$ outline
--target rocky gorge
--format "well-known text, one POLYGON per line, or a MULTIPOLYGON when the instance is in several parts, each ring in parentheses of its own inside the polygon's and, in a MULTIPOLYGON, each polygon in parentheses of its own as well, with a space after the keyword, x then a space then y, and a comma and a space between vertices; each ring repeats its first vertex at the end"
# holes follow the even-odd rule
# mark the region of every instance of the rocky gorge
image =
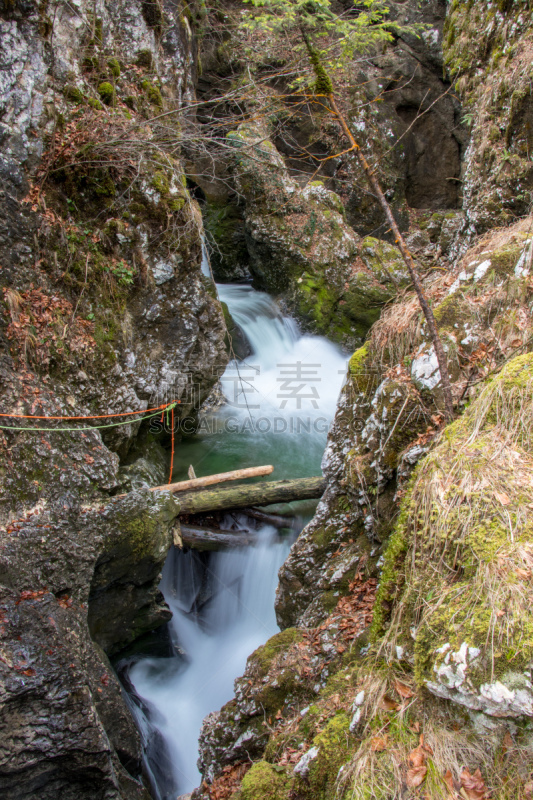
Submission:
MULTIPOLYGON (((442 384, 434 347, 403 260, 336 124, 316 96, 295 102, 283 39, 240 27, 241 3, 115 2, 4 0, 0 6, 0 274, 3 292, 0 319, 0 409, 6 422, 0 430, 0 695, 1 701, 0 794, 7 798, 157 798, 145 772, 141 737, 114 666, 125 651, 151 648, 172 615, 159 589, 160 572, 175 540, 179 503, 170 491, 148 491, 168 479, 170 435, 151 433, 146 420, 96 429, 93 417, 158 409, 175 401, 176 451, 186 447, 179 421, 197 423, 240 339, 242 359, 250 349, 202 266, 205 240, 217 282, 246 282, 273 295, 304 331, 327 337, 349 353, 349 365, 322 461, 327 490, 280 568, 275 608, 280 631, 251 654, 230 702, 206 716, 200 737, 197 800, 290 800, 348 798, 533 798, 533 629, 530 613, 533 580, 531 414, 532 395, 531 10, 528 0, 400 0, 389 3, 388 18, 399 26, 391 39, 344 64, 337 80, 343 112, 361 138, 418 266, 447 356, 456 418, 445 425, 442 384), (54 431, 61 421, 37 422, 30 416, 91 418, 81 429, 54 431)), ((335 13, 357 16, 365 4, 341 5, 335 13)))

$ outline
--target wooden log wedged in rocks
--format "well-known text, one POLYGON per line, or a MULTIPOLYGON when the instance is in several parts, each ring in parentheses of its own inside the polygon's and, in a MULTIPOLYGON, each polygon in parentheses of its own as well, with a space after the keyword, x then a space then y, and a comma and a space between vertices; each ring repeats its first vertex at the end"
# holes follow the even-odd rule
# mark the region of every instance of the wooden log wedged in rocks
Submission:
POLYGON ((236 509, 309 499, 319 499, 325 491, 327 481, 322 477, 298 478, 297 479, 266 482, 228 487, 218 487, 211 489, 178 493, 177 499, 180 504, 180 514, 197 514, 217 510, 236 509))
POLYGON ((295 517, 287 516, 283 516, 266 512, 258 508, 247 507, 242 509, 242 513, 251 518, 265 524, 270 525, 278 529, 295 527, 296 523, 295 517))
POLYGON ((248 531, 223 531, 219 529, 206 528, 180 523, 180 537, 183 545, 199 551, 214 551, 224 549, 247 546, 254 543, 257 539, 248 531))
POLYGON ((152 487, 150 491, 166 490, 167 491, 177 492, 196 489, 215 484, 239 480, 254 477, 262 477, 271 474, 275 468, 271 465, 239 469, 223 473, 219 473, 198 478, 195 477, 185 481, 152 487))

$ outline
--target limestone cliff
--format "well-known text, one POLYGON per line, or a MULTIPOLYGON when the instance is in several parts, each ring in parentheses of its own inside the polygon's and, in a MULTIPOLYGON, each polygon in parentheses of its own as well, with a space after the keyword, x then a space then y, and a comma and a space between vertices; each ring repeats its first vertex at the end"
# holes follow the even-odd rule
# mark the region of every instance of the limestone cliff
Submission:
MULTIPOLYGON (((194 416, 227 360, 223 313, 201 271, 202 222, 198 205, 188 192, 182 164, 167 139, 179 134, 182 99, 190 95, 194 69, 193 17, 190 8, 173 3, 42 3, 6 1, 0 5, 0 201, 4 210, 0 223, 0 275, 3 293, 0 311, 0 405, 2 413, 51 417, 119 414, 177 401, 176 417, 194 416), (167 111, 166 136, 147 120, 167 111)), ((140 741, 106 656, 170 618, 157 586, 178 508, 170 496, 140 491, 112 501, 119 488, 162 483, 168 478, 168 433, 156 440, 140 422, 99 430, 72 431, 54 432, 53 427, 75 427, 64 422, 10 419, 11 427, 49 427, 52 431, 6 430, 1 431, 0 539, 2 751, 0 755, 0 793, 7 798, 137 798, 149 796, 142 783, 140 741)))

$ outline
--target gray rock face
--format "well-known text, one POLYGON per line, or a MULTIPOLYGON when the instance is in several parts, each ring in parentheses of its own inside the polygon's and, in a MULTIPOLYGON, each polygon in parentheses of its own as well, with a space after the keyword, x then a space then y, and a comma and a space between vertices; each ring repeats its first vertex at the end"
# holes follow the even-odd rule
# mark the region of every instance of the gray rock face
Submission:
MULTIPOLYGON (((105 141, 111 126, 139 123, 146 146, 151 147, 144 122, 162 103, 179 106, 192 77, 193 47, 189 28, 174 5, 158 5, 164 26, 143 2, 77 2, 52 9, 20 0, 0 5, 0 281, 3 291, 0 309, 0 410, 21 414, 76 416, 138 411, 176 399, 176 417, 195 415, 227 360, 222 312, 201 274, 201 216, 185 188, 183 170, 176 158, 138 158, 135 182, 124 183, 124 175, 98 172, 88 162, 83 168, 47 161, 60 136, 81 135, 89 145, 105 141), (101 83, 112 86, 115 108, 107 110, 101 83)), ((147 800, 149 794, 141 780, 141 743, 107 656, 171 616, 157 589, 160 570, 171 543, 171 526, 178 509, 171 496, 141 490, 109 502, 123 478, 127 489, 164 482, 167 474, 164 452, 137 447, 140 421, 111 429, 64 432, 0 431, 0 728, 0 794, 7 799, 147 800), (123 474, 118 464, 130 456, 123 474)))
POLYGON ((4 798, 82 798, 148 798, 140 782, 140 741, 132 720, 122 701, 119 685, 103 651, 90 640, 89 624, 104 643, 112 630, 125 643, 139 634, 145 609, 151 605, 145 589, 156 578, 171 542, 171 523, 178 509, 169 493, 153 494, 144 490, 90 511, 72 507, 68 513, 44 511, 1 530, 2 550, 0 561, 0 606, 2 649, 0 668, 0 699, 2 703, 2 745, 0 749, 0 788, 4 798), (102 627, 101 618, 112 620, 110 627, 102 627), (121 592, 116 590, 123 582, 127 585, 121 592))

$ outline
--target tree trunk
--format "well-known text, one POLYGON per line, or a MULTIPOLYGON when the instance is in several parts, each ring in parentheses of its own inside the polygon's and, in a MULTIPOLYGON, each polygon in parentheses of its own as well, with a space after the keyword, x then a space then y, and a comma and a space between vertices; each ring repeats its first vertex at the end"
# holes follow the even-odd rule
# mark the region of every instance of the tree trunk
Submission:
POLYGON ((250 532, 240 531, 231 532, 218 529, 206 528, 180 523, 180 537, 183 545, 199 551, 217 551, 217 550, 247 546, 254 543, 257 539, 250 532))
POLYGON ((196 514, 210 511, 245 508, 251 505, 268 505, 274 503, 282 503, 308 499, 320 499, 326 487, 326 480, 322 477, 307 478, 258 483, 233 487, 220 487, 192 492, 179 493, 176 498, 180 504, 180 514, 196 514))
POLYGON ((448 422, 454 421, 453 399, 449 375, 447 358, 438 332, 434 315, 426 297, 412 256, 399 229, 389 204, 374 173, 371 169, 337 104, 332 90, 328 95, 328 99, 333 112, 354 150, 367 179, 379 202, 384 212, 409 273, 421 308, 427 322, 430 335, 435 351, 440 371, 445 407, 445 415, 448 422))
POLYGON ((346 120, 337 105, 332 82, 322 62, 319 54, 312 44, 310 38, 301 26, 300 31, 308 52, 310 61, 316 76, 315 93, 327 96, 332 111, 355 152, 362 169, 384 212, 409 273, 421 308, 427 321, 429 331, 435 351, 440 371, 445 407, 445 415, 448 422, 454 421, 453 397, 449 375, 447 358, 437 328, 434 316, 426 297, 412 256, 399 229, 389 204, 376 177, 362 151, 346 120))

